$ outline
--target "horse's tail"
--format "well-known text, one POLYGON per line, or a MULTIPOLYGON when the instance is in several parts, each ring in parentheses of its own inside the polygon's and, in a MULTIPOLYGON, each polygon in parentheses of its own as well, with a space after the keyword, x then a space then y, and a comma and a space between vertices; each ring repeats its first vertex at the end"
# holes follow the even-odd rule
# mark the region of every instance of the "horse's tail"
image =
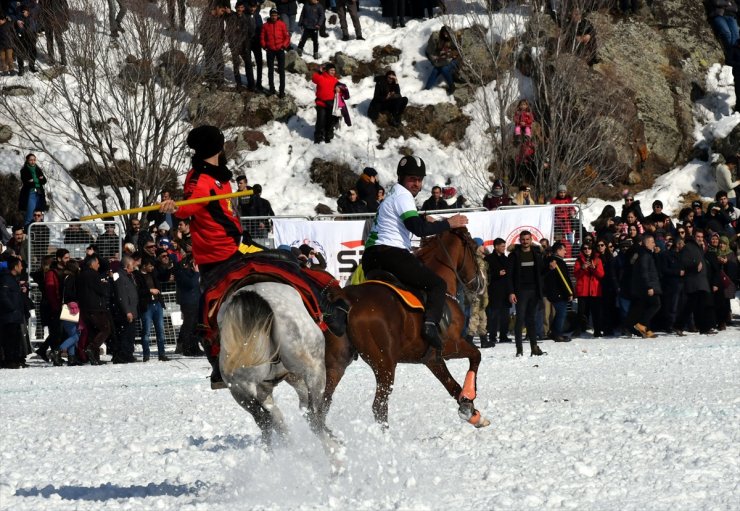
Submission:
POLYGON ((232 374, 236 369, 244 367, 254 367, 269 363, 277 353, 278 347, 272 352, 271 335, 274 314, 268 302, 255 291, 242 291, 237 293, 226 302, 219 314, 222 360, 222 370, 228 374, 232 374))

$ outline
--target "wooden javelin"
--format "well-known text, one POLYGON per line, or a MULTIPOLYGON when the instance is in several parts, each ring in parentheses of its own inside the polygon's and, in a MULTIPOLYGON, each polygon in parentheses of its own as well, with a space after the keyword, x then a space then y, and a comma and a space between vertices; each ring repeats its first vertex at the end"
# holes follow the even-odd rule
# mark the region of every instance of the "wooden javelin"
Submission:
MULTIPOLYGON (((217 195, 177 201, 175 203, 177 207, 188 205, 214 201, 218 200, 235 198, 239 197, 248 196, 253 194, 253 190, 246 190, 225 194, 217 195)), ((147 206, 92 215, 82 216, 79 220, 84 221, 107 217, 120 216, 145 212, 159 210, 161 204, 147 206)))

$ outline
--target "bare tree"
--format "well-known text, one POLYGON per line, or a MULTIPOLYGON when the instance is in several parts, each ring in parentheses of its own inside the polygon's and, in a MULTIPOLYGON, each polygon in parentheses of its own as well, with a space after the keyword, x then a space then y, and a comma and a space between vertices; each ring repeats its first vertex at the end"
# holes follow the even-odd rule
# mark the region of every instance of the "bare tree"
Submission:
POLYGON ((70 176, 70 181, 62 180, 59 186, 70 186, 78 193, 89 210, 99 212, 107 210, 106 197, 110 197, 115 209, 126 209, 154 202, 160 190, 168 183, 173 183, 178 170, 185 170, 183 144, 184 134, 190 127, 185 118, 185 106, 188 100, 186 85, 196 78, 194 64, 198 59, 198 47, 192 40, 169 37, 165 31, 167 21, 147 12, 147 0, 136 0, 123 23, 126 30, 115 41, 109 37, 102 20, 99 0, 80 0, 74 5, 80 9, 65 35, 68 67, 49 70, 49 79, 27 96, 0 96, 0 101, 20 132, 23 143, 47 154, 70 176), (53 148, 60 142, 73 146, 87 163, 87 173, 83 177, 74 172, 53 148))
MULTIPOLYGON (((585 195, 601 183, 609 183, 626 172, 615 156, 615 142, 623 133, 619 110, 625 103, 620 90, 589 67, 595 55, 595 38, 586 44, 578 32, 584 25, 576 26, 566 13, 558 13, 559 24, 537 7, 508 7, 501 9, 489 3, 480 3, 464 16, 467 28, 456 32, 463 62, 461 77, 471 85, 479 89, 476 95, 485 128, 485 137, 464 151, 468 160, 466 176, 487 190, 494 176, 512 184, 531 184, 539 196, 552 197, 559 183, 566 183, 579 195, 585 195), (514 144, 512 116, 516 103, 522 96, 530 100, 535 116, 532 139, 520 145, 514 144), (480 60, 481 44, 485 49, 488 62, 480 60), (466 43, 466 38, 477 40, 477 44, 466 43), (526 154, 528 147, 533 154, 526 154)), ((570 13, 584 8, 579 4, 591 0, 572 0, 557 5, 570 13)), ((456 18, 449 17, 449 24, 456 18)))

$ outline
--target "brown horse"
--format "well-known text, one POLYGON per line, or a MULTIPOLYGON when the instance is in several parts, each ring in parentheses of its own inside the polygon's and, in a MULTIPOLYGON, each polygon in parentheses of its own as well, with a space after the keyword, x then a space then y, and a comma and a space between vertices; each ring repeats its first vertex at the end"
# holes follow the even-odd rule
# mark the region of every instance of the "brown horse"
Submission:
POLYGON ((491 424, 474 408, 473 401, 476 396, 476 377, 481 358, 479 349, 465 341, 461 335, 465 321, 463 313, 455 298, 459 284, 480 293, 485 287, 485 276, 480 274, 476 260, 476 245, 466 228, 459 228, 425 240, 416 255, 447 282, 447 303, 451 312, 451 322, 443 334, 444 344, 441 353, 433 353, 421 336, 423 313, 405 305, 394 291, 381 284, 366 283, 332 291, 334 298, 344 300, 349 306, 346 336, 341 338, 330 336, 326 338, 326 359, 327 379, 324 397, 324 413, 328 412, 332 396, 346 369, 353 359, 356 351, 373 370, 376 378, 376 395, 372 406, 376 421, 387 426, 388 412, 388 399, 393 387, 397 363, 424 363, 458 403, 460 417, 479 428, 491 424), (449 372, 443 359, 468 358, 470 365, 462 388, 449 372))

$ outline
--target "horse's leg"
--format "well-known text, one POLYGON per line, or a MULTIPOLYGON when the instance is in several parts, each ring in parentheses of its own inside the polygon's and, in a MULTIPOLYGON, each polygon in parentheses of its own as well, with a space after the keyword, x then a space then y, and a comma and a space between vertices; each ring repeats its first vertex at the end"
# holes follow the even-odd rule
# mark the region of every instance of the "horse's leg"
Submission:
POLYGON ((372 407, 375 419, 383 428, 388 428, 388 399, 394 385, 396 365, 383 359, 378 366, 373 368, 376 379, 376 392, 374 401, 372 407))
POLYGON ((347 368, 353 360, 354 354, 347 336, 338 337, 330 333, 325 334, 326 342, 325 356, 326 374, 326 383, 323 395, 323 400, 321 408, 322 420, 325 420, 331 406, 333 395, 347 368))
POLYGON ((271 414, 262 407, 258 399, 247 392, 242 390, 238 385, 231 385, 229 388, 234 398, 238 404, 252 415, 261 431, 262 435, 262 441, 267 448, 271 450, 272 442, 273 420, 271 414))
POLYGON ((299 407, 303 410, 309 409, 309 391, 304 380, 300 377, 294 373, 290 373, 286 376, 285 381, 293 387, 298 395, 299 399, 299 407))
POLYGON ((425 364, 446 389, 451 396, 457 401, 459 406, 458 413, 460 417, 477 427, 484 427, 489 425, 490 421, 482 416, 479 411, 474 408, 473 402, 476 396, 477 382, 477 374, 481 359, 480 350, 461 339, 456 344, 456 358, 468 358, 470 365, 462 387, 458 384, 449 371, 444 360, 436 359, 427 360, 425 364))

